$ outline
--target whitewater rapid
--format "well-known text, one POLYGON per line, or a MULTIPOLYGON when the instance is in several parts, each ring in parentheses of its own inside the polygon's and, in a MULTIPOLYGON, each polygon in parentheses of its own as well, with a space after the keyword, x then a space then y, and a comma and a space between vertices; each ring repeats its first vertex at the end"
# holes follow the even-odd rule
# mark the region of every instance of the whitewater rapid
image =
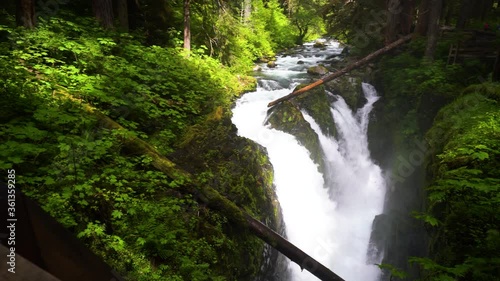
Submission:
MULTIPOLYGON (((381 169, 371 160, 368 148, 367 131, 370 110, 378 98, 375 88, 368 84, 362 85, 367 100, 366 104, 354 113, 340 96, 336 96, 336 102, 332 103, 331 110, 338 133, 337 139, 323 135, 317 124, 307 113, 303 112, 304 117, 318 135, 324 154, 324 160, 327 168, 324 176, 319 172, 316 164, 310 159, 308 150, 300 144, 293 136, 264 125, 269 102, 290 93, 297 84, 305 80, 304 71, 307 66, 313 65, 333 52, 341 52, 334 41, 319 56, 308 44, 302 54, 295 57, 281 57, 277 59, 278 69, 265 69, 256 91, 244 95, 236 102, 232 120, 238 129, 238 134, 253 140, 266 148, 274 170, 274 181, 279 202, 282 208, 287 237, 294 244, 339 275, 347 281, 376 281, 381 273, 378 267, 366 261, 371 260, 367 255, 372 223, 375 216, 382 213, 385 185, 381 169), (303 60, 302 68, 297 67, 297 60, 303 60)), ((289 263, 292 281, 319 280, 294 263, 289 263)))

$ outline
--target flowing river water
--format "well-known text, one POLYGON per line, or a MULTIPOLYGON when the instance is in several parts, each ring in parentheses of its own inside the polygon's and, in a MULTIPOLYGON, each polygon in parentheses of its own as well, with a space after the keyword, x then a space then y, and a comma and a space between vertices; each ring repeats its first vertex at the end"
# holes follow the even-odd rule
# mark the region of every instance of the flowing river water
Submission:
MULTIPOLYGON (((342 97, 336 95, 336 101, 331 104, 331 111, 338 133, 337 139, 323 135, 313 118, 303 112, 304 117, 318 135, 323 152, 323 157, 327 168, 324 176, 319 172, 317 166, 310 158, 308 150, 300 144, 292 135, 264 126, 269 102, 290 93, 297 84, 309 81, 306 71, 307 67, 315 65, 333 54, 338 54, 342 50, 336 42, 328 41, 324 50, 315 49, 310 42, 297 55, 277 57, 277 67, 270 69, 264 66, 259 78, 259 86, 255 92, 245 94, 237 102, 233 112, 233 123, 238 127, 238 134, 253 140, 266 148, 274 169, 276 192, 282 209, 288 240, 329 268, 347 281, 377 281, 381 272, 375 264, 380 262, 380 252, 369 245, 373 219, 382 212, 386 187, 381 170, 372 160, 368 149, 367 130, 370 112, 373 105, 378 99, 375 89, 369 84, 362 85, 366 100, 365 105, 354 112, 348 107, 342 97)), ((294 263, 288 263, 291 281, 319 280, 294 263)))

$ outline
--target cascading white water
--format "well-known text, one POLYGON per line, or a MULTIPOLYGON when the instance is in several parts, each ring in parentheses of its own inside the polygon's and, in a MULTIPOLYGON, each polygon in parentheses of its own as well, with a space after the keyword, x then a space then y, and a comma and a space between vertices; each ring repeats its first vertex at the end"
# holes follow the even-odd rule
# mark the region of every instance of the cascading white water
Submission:
MULTIPOLYGON (((378 98, 373 87, 363 83, 363 89, 368 103, 354 115, 340 96, 332 105, 332 112, 338 132, 338 140, 324 136, 315 121, 303 111, 304 116, 318 135, 324 154, 327 168, 326 183, 323 176, 318 172, 317 165, 310 159, 308 150, 299 144, 295 137, 263 125, 267 111, 267 103, 289 93, 299 80, 304 78, 300 75, 307 66, 315 64, 329 54, 340 51, 337 45, 331 44, 320 56, 311 57, 277 58, 278 70, 265 69, 264 73, 266 81, 254 92, 246 94, 238 100, 233 112, 233 123, 237 126, 239 135, 249 138, 266 147, 274 170, 277 195, 282 208, 288 239, 297 246, 342 277, 347 281, 376 281, 381 271, 374 265, 367 264, 367 255, 373 217, 382 212, 385 185, 380 168, 371 161, 368 149, 366 135, 369 113, 373 104, 378 98), (303 60, 302 69, 297 69, 297 60, 303 60), (289 88, 279 89, 283 84, 289 85, 289 88), (274 83, 266 80, 278 81, 274 83)), ((298 265, 290 264, 292 272, 292 281, 318 280, 307 271, 301 271, 298 265)), ((314 52, 309 44, 303 52, 306 56, 314 52)))

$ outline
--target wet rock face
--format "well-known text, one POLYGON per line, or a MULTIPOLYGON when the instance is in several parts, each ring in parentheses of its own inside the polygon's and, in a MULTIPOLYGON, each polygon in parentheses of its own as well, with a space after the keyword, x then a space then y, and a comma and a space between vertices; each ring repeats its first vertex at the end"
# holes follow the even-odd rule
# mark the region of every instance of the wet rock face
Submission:
POLYGON ((315 48, 324 48, 326 47, 325 43, 324 43, 320 41, 316 41, 313 46, 315 48))
MULTIPOLYGON (((277 232, 281 232, 284 227, 280 208, 273 184, 273 168, 268 158, 266 149, 250 140, 237 135, 237 129, 232 123, 229 109, 221 109, 219 113, 215 113, 204 121, 189 128, 175 153, 168 155, 180 165, 199 177, 198 180, 211 186, 227 198, 250 213, 256 218, 277 232)), ((265 244, 248 233, 243 233, 238 229, 227 224, 227 238, 235 244, 232 251, 225 253, 228 263, 238 269, 238 274, 234 280, 255 281, 255 277, 263 271, 270 272, 274 265, 280 262, 280 255, 273 249, 268 249, 264 256, 265 244)), ((227 264, 221 264, 222 271, 227 264)))
POLYGON ((327 74, 330 71, 327 68, 321 65, 317 65, 317 66, 310 67, 307 69, 307 73, 311 75, 319 76, 327 74))
POLYGON ((380 214, 375 216, 374 220, 372 224, 372 230, 369 243, 368 250, 368 262, 372 263, 376 263, 380 261, 383 257, 384 250, 386 246, 389 241, 388 241, 386 233, 390 227, 392 227, 390 220, 386 214, 380 214))
MULTIPOLYGON (((311 158, 315 163, 319 165, 320 172, 324 171, 323 153, 320 145, 318 136, 305 119, 302 113, 303 110, 316 121, 324 135, 331 136, 336 136, 336 129, 331 111, 330 102, 327 97, 324 87, 320 86, 292 100, 281 103, 275 106, 269 110, 266 124, 270 124, 272 128, 286 132, 296 137, 299 142, 309 150, 311 158)), ((293 90, 297 90, 305 86, 305 84, 301 84, 293 90)))
MULTIPOLYGON (((321 129, 322 133, 327 136, 337 136, 336 128, 333 120, 333 116, 331 112, 331 102, 328 98, 327 94, 323 86, 319 86, 311 90, 306 93, 295 98, 295 102, 298 104, 299 108, 307 112, 318 124, 321 129)), ((294 89, 294 91, 298 90, 307 84, 301 84, 294 89)))
POLYGON ((311 158, 315 163, 319 165, 319 171, 323 173, 324 171, 324 164, 322 158, 322 151, 318 136, 311 127, 309 123, 305 120, 298 106, 290 101, 285 101, 269 109, 266 124, 270 124, 272 128, 288 133, 296 137, 296 138, 302 145, 308 149, 311 158))
POLYGON ((342 97, 345 101, 348 106, 354 111, 363 106, 366 101, 361 87, 362 79, 356 76, 347 76, 347 75, 335 79, 325 84, 327 90, 328 90, 334 94, 342 97))

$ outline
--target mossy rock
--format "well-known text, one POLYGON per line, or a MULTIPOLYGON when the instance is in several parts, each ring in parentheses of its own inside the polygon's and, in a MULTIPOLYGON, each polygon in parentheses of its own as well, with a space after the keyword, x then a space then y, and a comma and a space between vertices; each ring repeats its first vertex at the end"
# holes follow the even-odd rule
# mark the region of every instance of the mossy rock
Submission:
POLYGON ((277 65, 275 61, 270 61, 268 62, 267 63, 267 67, 270 68, 275 68, 277 65))
MULTIPOLYGON (((239 75, 238 77, 238 81, 242 87, 240 93, 235 94, 232 98, 233 100, 239 97, 245 93, 252 92, 256 91, 257 87, 257 80, 255 77, 247 75, 239 75)), ((259 66, 256 66, 260 68, 260 70, 256 70, 256 71, 260 71, 263 69, 259 66)))
MULTIPOLYGON (((175 153, 169 156, 185 169, 197 176, 198 181, 209 185, 215 189, 221 194, 277 232, 283 229, 281 211, 273 184, 273 170, 265 148, 247 139, 237 135, 237 128, 231 123, 231 114, 229 109, 218 108, 214 113, 208 116, 205 121, 189 128, 175 153)), ((266 268, 266 264, 278 262, 279 256, 274 249, 269 253, 264 243, 247 231, 233 227, 226 219, 216 219, 223 224, 224 236, 228 241, 221 245, 220 253, 225 253, 218 258, 218 266, 215 271, 225 276, 230 280, 253 280, 266 268), (266 262, 267 257, 272 260, 266 262)), ((221 233, 207 233, 207 240, 211 240, 213 235, 220 237, 221 233)), ((207 217, 220 216, 220 214, 207 210, 207 217)))
MULTIPOLYGON (((336 128, 331 111, 331 103, 328 98, 324 86, 319 86, 297 97, 294 101, 298 104, 300 108, 306 111, 318 124, 323 134, 327 136, 333 137, 337 136, 336 128)), ((300 84, 293 90, 296 91, 307 85, 305 84, 300 84)))
MULTIPOLYGON (((204 181, 212 181, 212 186, 222 194, 235 203, 260 219, 265 219, 267 212, 262 211, 268 209, 265 205, 272 205, 275 198, 273 183, 273 170, 268 158, 266 149, 248 139, 237 135, 237 129, 231 121, 230 111, 220 108, 203 123, 191 127, 188 131, 176 154, 180 154, 178 162, 184 162, 185 169, 195 174, 203 174, 204 181)), ((269 209, 270 213, 275 213, 273 209, 269 209)))
POLYGON ((327 74, 329 71, 325 66, 321 65, 316 65, 318 66, 313 66, 308 68, 307 71, 308 74, 316 76, 319 76, 327 74))
POLYGON ((316 41, 313 45, 314 48, 324 48, 326 47, 325 43, 324 43, 320 41, 316 41))
POLYGON ((311 128, 310 124, 305 120, 298 106, 290 101, 285 101, 275 106, 268 110, 268 116, 265 124, 270 124, 272 128, 288 133, 296 137, 300 144, 307 148, 310 153, 310 157, 315 163, 319 165, 319 171, 323 173, 325 169, 322 157, 322 150, 318 136, 315 131, 311 128))
POLYGON ((359 77, 346 75, 335 79, 325 84, 327 90, 331 91, 334 94, 341 96, 345 101, 348 106, 354 111, 363 106, 366 101, 361 87, 362 79, 359 77))

